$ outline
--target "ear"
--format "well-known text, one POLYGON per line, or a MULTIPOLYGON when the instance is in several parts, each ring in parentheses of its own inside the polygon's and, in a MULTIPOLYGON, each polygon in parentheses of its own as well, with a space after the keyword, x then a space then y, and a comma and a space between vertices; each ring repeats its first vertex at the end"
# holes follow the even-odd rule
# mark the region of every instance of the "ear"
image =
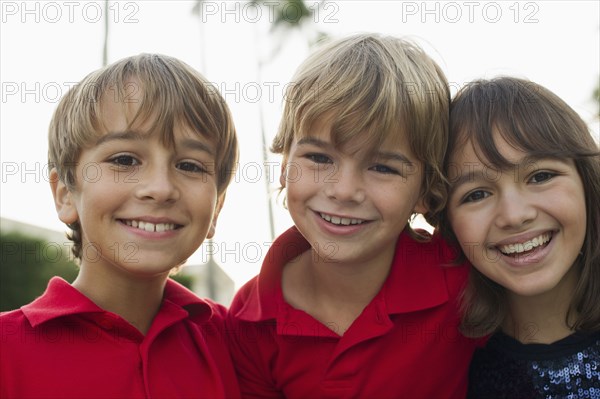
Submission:
POLYGON ((286 187, 287 169, 287 164, 285 156, 282 161, 281 167, 280 180, 279 178, 280 184, 284 189, 286 187))
POLYGON ((217 220, 224 203, 226 194, 224 193, 217 198, 217 201, 214 214, 207 234, 207 239, 211 239, 214 237, 216 230, 216 226, 217 220))
POLYGON ((59 218, 63 223, 68 224, 75 223, 78 219, 78 212, 74 202, 73 194, 67 187, 64 182, 60 180, 57 170, 54 167, 50 172, 49 178, 51 189, 55 204, 55 208, 59 218))

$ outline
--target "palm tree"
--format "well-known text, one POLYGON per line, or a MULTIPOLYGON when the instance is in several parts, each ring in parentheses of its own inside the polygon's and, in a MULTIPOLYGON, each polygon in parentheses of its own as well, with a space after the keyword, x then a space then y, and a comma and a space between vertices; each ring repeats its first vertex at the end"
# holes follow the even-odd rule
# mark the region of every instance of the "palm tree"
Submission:
POLYGON ((108 63, 108 47, 109 25, 109 18, 108 14, 109 8, 109 4, 108 0, 105 0, 104 5, 104 31, 103 44, 102 65, 103 67, 107 65, 108 63))
MULTIPOLYGON (((313 44, 327 37, 327 35, 322 32, 315 30, 313 25, 314 9, 307 7, 306 3, 302 0, 288 0, 280 1, 275 3, 263 0, 248 0, 257 7, 263 6, 274 7, 274 16, 270 32, 272 36, 276 37, 275 46, 263 60, 259 55, 257 61, 257 82, 260 86, 262 82, 262 75, 264 66, 276 57, 293 31, 300 31, 308 37, 309 44, 313 44)), ((258 100, 260 129, 262 144, 262 156, 265 170, 271 170, 267 167, 268 157, 268 148, 265 129, 264 112, 262 101, 258 100)), ((271 240, 275 237, 274 219, 272 202, 270 198, 270 178, 265 179, 269 220, 269 224, 271 240)), ((202 17, 203 6, 204 0, 196 0, 192 12, 202 17)), ((260 45, 264 42, 261 38, 257 25, 255 24, 256 42, 260 45)), ((204 38, 203 23, 201 18, 201 30, 202 41, 204 38)), ((201 46, 201 51, 204 52, 204 46, 201 46)), ((205 57, 203 56, 203 66, 205 57)), ((204 66, 202 71, 205 72, 204 66)))
MULTIPOLYGON (((308 38, 309 44, 313 44, 327 37, 325 33, 315 30, 313 23, 314 10, 306 6, 306 3, 302 0, 286 0, 275 3, 274 12, 274 16, 270 30, 271 36, 276 38, 274 45, 266 58, 257 58, 257 78, 259 85, 262 83, 262 77, 264 66, 272 61, 277 56, 292 33, 296 31, 300 31, 308 38)), ((262 101, 258 101, 259 111, 263 163, 267 166, 268 158, 268 147, 266 137, 264 117, 264 111, 262 101)), ((273 207, 270 195, 271 188, 269 183, 272 179, 265 179, 268 205, 271 240, 275 239, 275 232, 273 214, 273 207)), ((251 3, 261 7, 261 4, 273 6, 273 2, 262 0, 250 0, 251 3)), ((264 42, 261 38, 259 32, 255 30, 256 40, 259 44, 264 42)))
POLYGON ((200 37, 201 67, 201 73, 206 74, 206 55, 205 48, 206 50, 205 42, 206 44, 205 36, 204 21, 202 13, 203 13, 203 9, 202 5, 206 0, 196 0, 196 2, 192 9, 192 13, 196 15, 200 18, 199 31, 200 29, 200 37))
MULTIPOLYGON (((315 7, 307 7, 305 0, 286 0, 279 2, 275 2, 274 15, 270 32, 277 40, 274 48, 268 58, 272 59, 277 55, 291 34, 296 31, 300 31, 307 38, 309 45, 313 45, 327 38, 327 34, 321 31, 315 29, 314 19, 316 7, 320 7, 325 0, 321 0, 315 7)), ((265 0, 251 0, 250 2, 257 5, 264 4, 273 5, 273 2, 265 0)))
POLYGON ((600 116, 600 83, 594 91, 593 96, 593 98, 598 106, 598 111, 597 113, 599 118, 600 116))
MULTIPOLYGON (((210 248, 208 251, 208 258, 206 263, 207 271, 207 295, 212 299, 216 299, 216 268, 219 267, 213 255, 213 248, 214 248, 212 239, 208 239, 208 242, 205 248, 210 248)), ((192 13, 198 16, 200 20, 199 29, 200 27, 200 46, 201 60, 200 69, 201 73, 206 74, 207 65, 206 62, 206 35, 204 27, 203 10, 202 4, 206 1, 204 0, 196 0, 196 1, 192 9, 192 13)))

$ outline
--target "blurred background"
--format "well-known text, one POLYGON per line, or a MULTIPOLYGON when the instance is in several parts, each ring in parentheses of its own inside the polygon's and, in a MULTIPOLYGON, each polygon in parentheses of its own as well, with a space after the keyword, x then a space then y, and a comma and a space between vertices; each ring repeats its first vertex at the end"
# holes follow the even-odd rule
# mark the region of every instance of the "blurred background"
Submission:
POLYGON ((93 70, 124 57, 143 52, 161 53, 179 58, 203 73, 224 96, 233 113, 241 148, 240 163, 218 223, 217 235, 192 257, 176 278, 203 296, 209 296, 227 305, 236 289, 259 271, 262 260, 275 237, 293 224, 277 195, 281 159, 267 152, 278 125, 285 88, 298 65, 320 41, 360 32, 376 32, 414 39, 443 67, 454 93, 471 80, 510 74, 536 81, 559 95, 579 113, 599 140, 600 8, 598 1, 298 1, 292 0, 240 1, 0 1, 0 79, 1 83, 0 138, 1 189, 0 194, 1 240, 0 310, 14 309, 42 294, 49 276, 59 274, 71 281, 76 274, 63 224, 57 218, 48 184, 47 153, 47 128, 54 109, 67 90, 93 70))

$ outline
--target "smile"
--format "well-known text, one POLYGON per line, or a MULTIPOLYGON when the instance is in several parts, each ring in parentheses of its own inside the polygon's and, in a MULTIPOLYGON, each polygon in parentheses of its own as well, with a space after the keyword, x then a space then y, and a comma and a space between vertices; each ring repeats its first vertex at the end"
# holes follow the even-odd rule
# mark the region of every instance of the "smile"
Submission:
POLYGON ((552 233, 548 232, 540 235, 532 239, 522 243, 516 243, 505 245, 498 246, 498 249, 505 255, 521 254, 532 250, 537 247, 544 246, 548 244, 552 237, 552 233))
POLYGON ((359 225, 366 222, 366 220, 361 219, 347 218, 334 216, 323 213, 319 213, 320 217, 330 223, 337 225, 342 225, 346 226, 351 225, 359 225))
POLYGON ((162 232, 174 230, 182 226, 171 223, 158 223, 156 224, 148 222, 133 220, 122 220, 120 221, 128 226, 132 227, 149 232, 162 232))

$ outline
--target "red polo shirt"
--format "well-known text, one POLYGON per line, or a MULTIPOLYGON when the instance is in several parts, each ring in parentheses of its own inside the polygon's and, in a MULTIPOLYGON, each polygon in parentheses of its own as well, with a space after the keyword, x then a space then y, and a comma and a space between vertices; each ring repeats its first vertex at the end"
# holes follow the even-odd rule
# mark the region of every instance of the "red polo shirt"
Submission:
POLYGON ((42 296, 21 309, 1 314, 0 319, 0 398, 210 398, 239 397, 239 391, 229 353, 223 338, 224 307, 199 298, 182 286, 171 280, 167 281, 162 305, 145 336, 118 315, 103 310, 61 278, 53 278, 42 296))
POLYGON ((468 271, 466 265, 452 266, 453 253, 437 234, 429 243, 418 243, 405 232, 399 237, 391 271, 381 290, 341 337, 305 312, 295 309, 285 302, 281 288, 282 269, 285 264, 311 247, 296 228, 291 228, 276 240, 267 255, 259 275, 242 287, 233 301, 228 317, 228 334, 232 340, 231 351, 238 374, 243 397, 268 398, 403 398, 418 399, 465 398, 468 366, 476 343, 462 336, 457 329, 459 323, 458 298, 466 282, 468 271))

